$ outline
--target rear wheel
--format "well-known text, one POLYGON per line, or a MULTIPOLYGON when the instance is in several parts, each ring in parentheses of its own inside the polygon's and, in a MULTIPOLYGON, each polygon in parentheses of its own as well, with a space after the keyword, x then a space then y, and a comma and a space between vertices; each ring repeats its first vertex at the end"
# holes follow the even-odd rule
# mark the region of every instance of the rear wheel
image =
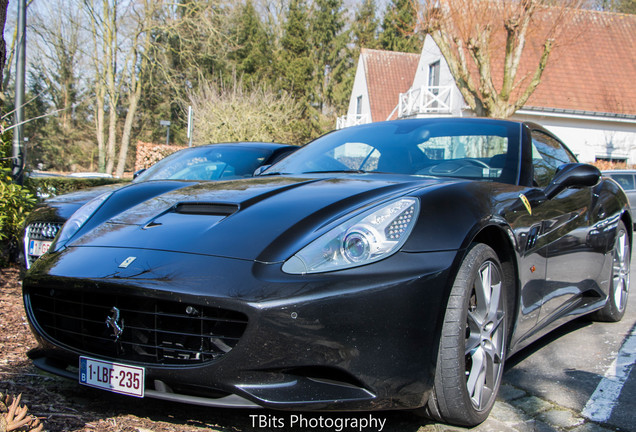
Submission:
POLYGON ((599 321, 616 322, 621 320, 625 313, 629 290, 630 264, 631 250, 627 231, 623 222, 619 221, 616 231, 616 236, 612 253, 612 266, 610 270, 610 283, 608 297, 606 305, 601 309, 593 314, 592 318, 599 321))
POLYGON ((472 245, 460 267, 453 285, 444 319, 436 369, 434 388, 426 409, 426 414, 438 421, 464 426, 474 426, 484 421, 488 416, 494 404, 504 370, 504 359, 507 334, 505 289, 502 267, 494 250, 484 244, 472 245))

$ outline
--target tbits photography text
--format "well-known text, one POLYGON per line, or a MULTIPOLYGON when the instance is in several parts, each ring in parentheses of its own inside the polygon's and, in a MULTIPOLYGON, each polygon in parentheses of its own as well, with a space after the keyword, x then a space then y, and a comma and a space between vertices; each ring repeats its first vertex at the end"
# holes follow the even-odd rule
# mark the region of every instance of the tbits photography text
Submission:
POLYGON ((315 416, 309 416, 301 414, 281 415, 279 416, 267 414, 253 414, 249 416, 251 420, 251 426, 255 429, 295 429, 301 431, 312 429, 331 432, 372 431, 382 432, 386 424, 386 418, 377 417, 371 414, 360 416, 336 416, 332 417, 319 415, 315 416))

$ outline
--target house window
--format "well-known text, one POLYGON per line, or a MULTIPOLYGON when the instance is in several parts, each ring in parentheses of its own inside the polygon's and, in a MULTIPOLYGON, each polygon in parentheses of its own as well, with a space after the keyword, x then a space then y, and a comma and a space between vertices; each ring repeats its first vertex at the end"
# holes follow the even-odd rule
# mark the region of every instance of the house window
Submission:
POLYGON ((438 87, 440 82, 440 61, 436 61, 436 62, 430 64, 429 67, 428 86, 431 87, 438 87))
POLYGON ((358 115, 362 114, 362 96, 358 96, 357 98, 356 105, 356 114, 358 115))
POLYGON ((436 61, 436 62, 429 64, 428 91, 431 96, 429 96, 432 100, 429 104, 430 108, 436 109, 438 106, 437 96, 439 95, 440 69, 440 61, 436 61))

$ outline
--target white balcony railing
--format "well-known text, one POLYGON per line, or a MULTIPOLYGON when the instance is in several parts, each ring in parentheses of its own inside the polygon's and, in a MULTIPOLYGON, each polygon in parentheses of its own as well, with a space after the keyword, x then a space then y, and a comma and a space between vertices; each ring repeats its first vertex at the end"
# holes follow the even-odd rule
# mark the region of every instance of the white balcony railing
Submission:
POLYGON ((401 93, 399 97, 398 114, 398 118, 409 117, 421 114, 452 114, 453 105, 453 92, 451 86, 433 86, 425 87, 413 88, 405 93, 401 93))
POLYGON ((368 114, 356 114, 354 115, 345 115, 337 118, 337 122, 336 129, 341 129, 353 126, 365 124, 370 123, 370 119, 368 114))

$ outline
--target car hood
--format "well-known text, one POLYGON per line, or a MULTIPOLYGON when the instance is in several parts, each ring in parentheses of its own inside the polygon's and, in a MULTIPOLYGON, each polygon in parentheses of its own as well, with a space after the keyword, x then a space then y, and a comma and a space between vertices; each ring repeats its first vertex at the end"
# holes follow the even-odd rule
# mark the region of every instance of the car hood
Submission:
MULTIPOLYGON (((149 249, 210 255, 267 262, 280 262, 329 229, 352 212, 395 196, 401 196, 417 189, 439 183, 436 179, 417 179, 407 176, 367 175, 332 176, 266 177, 224 182, 197 183, 156 195, 120 212, 68 245, 75 247, 111 247, 149 249)), ((118 194, 125 191, 116 191, 108 200, 116 200, 118 194)))
POLYGON ((127 183, 115 183, 86 189, 57 196, 52 197, 37 205, 28 218, 28 223, 37 221, 56 222, 65 222, 78 209, 92 199, 102 194, 124 187, 127 183))

